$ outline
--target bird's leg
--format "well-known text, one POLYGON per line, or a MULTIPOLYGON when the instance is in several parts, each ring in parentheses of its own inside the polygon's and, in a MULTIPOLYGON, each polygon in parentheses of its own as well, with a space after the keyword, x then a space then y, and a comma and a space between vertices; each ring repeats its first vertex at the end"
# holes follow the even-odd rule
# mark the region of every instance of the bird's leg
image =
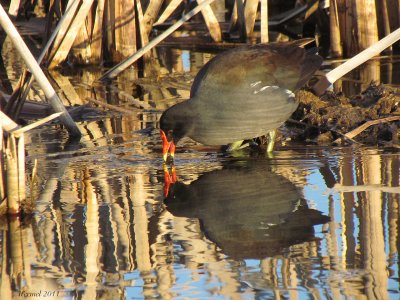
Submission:
POLYGON ((227 149, 225 150, 228 152, 229 152, 240 149, 241 146, 243 142, 243 140, 239 140, 241 141, 232 142, 234 143, 229 144, 227 149))
POLYGON ((267 146, 267 151, 266 149, 267 153, 268 153, 272 152, 274 147, 276 134, 276 130, 273 130, 268 133, 269 137, 269 140, 267 146))
POLYGON ((232 142, 234 143, 229 144, 227 149, 226 150, 227 152, 231 152, 237 150, 245 148, 245 147, 249 146, 249 143, 244 143, 243 145, 244 140, 239 140, 241 141, 232 142))

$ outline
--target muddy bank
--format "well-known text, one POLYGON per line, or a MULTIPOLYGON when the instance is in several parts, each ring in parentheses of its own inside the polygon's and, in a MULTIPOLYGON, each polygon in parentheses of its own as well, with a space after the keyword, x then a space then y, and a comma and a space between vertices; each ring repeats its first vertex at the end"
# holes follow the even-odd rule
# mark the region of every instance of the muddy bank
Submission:
POLYGON ((398 129, 400 114, 399 106, 400 98, 400 90, 381 85, 372 82, 367 89, 358 95, 351 97, 346 97, 343 93, 337 94, 332 92, 328 92, 319 98, 309 91, 305 90, 299 91, 296 95, 299 102, 299 107, 287 123, 287 128, 290 132, 284 132, 284 135, 289 134, 292 141, 304 141, 322 145, 333 144, 340 144, 345 145, 351 143, 358 143, 368 145, 376 145, 393 146, 397 145, 398 139, 398 129), (365 129, 363 128, 375 122, 381 124, 373 124, 365 129), (370 121, 380 119, 380 121, 370 121), (371 123, 364 124, 369 121, 371 123))

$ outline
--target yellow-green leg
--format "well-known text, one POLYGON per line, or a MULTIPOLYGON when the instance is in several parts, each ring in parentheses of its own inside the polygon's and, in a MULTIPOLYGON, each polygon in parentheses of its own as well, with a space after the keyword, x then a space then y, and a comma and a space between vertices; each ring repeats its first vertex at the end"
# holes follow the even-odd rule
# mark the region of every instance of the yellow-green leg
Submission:
POLYGON ((269 139, 267 147, 267 151, 268 153, 272 152, 274 147, 276 134, 276 130, 273 130, 268 133, 269 137, 269 139))
POLYGON ((241 149, 242 147, 243 149, 243 144, 242 146, 243 140, 241 140, 230 144, 229 145, 226 151, 229 152, 241 149))
MULTIPOLYGON (((276 130, 273 130, 268 133, 269 137, 266 153, 271 153, 273 150, 275 144, 276 130)), ((230 144, 229 145, 226 151, 229 152, 245 148, 246 147, 250 145, 248 143, 244 144, 243 145, 243 140, 241 140, 230 144)))

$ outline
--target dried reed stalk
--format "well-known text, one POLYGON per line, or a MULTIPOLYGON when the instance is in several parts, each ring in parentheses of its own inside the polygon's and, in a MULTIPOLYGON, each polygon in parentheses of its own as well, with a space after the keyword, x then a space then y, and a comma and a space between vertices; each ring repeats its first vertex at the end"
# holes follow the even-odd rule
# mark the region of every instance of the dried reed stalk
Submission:
POLYGON ((182 2, 182 0, 171 0, 168 5, 163 12, 154 25, 157 25, 162 23, 166 21, 170 16, 182 2))
POLYGON ((91 63, 92 51, 92 47, 90 41, 91 32, 93 27, 92 21, 93 22, 92 14, 93 13, 89 12, 81 26, 78 29, 75 38, 71 47, 68 51, 68 55, 64 58, 67 59, 72 63, 78 65, 85 65, 91 63))
POLYGON ((80 1, 78 0, 70 0, 67 5, 67 9, 59 23, 60 28, 59 29, 55 38, 53 46, 49 56, 49 62, 50 62, 57 52, 62 42, 69 30, 69 28, 74 18, 76 12, 78 8, 80 1))
POLYGON ((12 41, 15 47, 21 56, 31 72, 33 73, 39 84, 54 110, 58 112, 62 112, 65 113, 59 117, 63 123, 67 128, 71 135, 76 136, 81 136, 79 129, 70 116, 56 93, 45 75, 26 45, 11 21, 8 17, 2 6, 0 4, 0 24, 6 32, 12 41))
MULTIPOLYGON (((53 54, 50 58, 49 68, 53 68, 57 66, 65 60, 74 42, 80 28, 84 22, 90 10, 94 0, 84 0, 80 6, 78 11, 72 21, 65 35, 63 37, 60 31, 60 39, 62 39, 59 45, 53 54)), ((75 6, 75 3, 70 4, 75 6)))
MULTIPOLYGON (((400 116, 391 116, 389 117, 382 118, 380 119, 370 120, 361 125, 353 130, 349 132, 344 135, 345 138, 352 139, 359 134, 371 126, 374 125, 400 120, 400 116)), ((340 141, 340 139, 338 139, 333 142, 334 143, 339 143, 340 141)))
MULTIPOLYGON (((21 152, 17 150, 20 144, 17 145, 16 138, 11 132, 19 128, 17 124, 0 111, 0 123, 2 130, 6 131, 8 135, 6 143, 2 143, 3 150, 2 151, 5 158, 6 172, 4 173, 5 177, 5 181, 3 185, 7 185, 4 188, 4 195, 7 199, 7 212, 11 215, 17 215, 20 211, 20 197, 25 191, 21 193, 19 191, 20 187, 25 189, 24 181, 20 183, 19 169, 18 164, 18 156, 21 152)), ((24 158, 25 156, 24 144, 22 145, 22 154, 24 158)))
POLYGON ((337 0, 331 0, 329 9, 330 15, 329 14, 330 21, 330 42, 331 46, 330 53, 332 57, 340 57, 343 55, 343 51, 341 43, 340 30, 339 18, 338 15, 337 0))
POLYGON ((6 115, 0 111, 0 131, 1 135, 0 144, 2 148, 0 152, 0 160, 1 164, 0 169, 0 190, 1 200, 7 198, 8 213, 11 215, 15 215, 20 213, 21 209, 20 205, 26 201, 25 174, 25 145, 24 132, 39 126, 52 119, 59 117, 61 113, 56 113, 52 115, 22 128, 14 122, 6 115), (2 139, 3 137, 3 131, 8 133, 6 148, 2 139), (3 157, 5 157, 6 163, 6 173, 4 169, 3 157))
POLYGON ((328 87, 337 80, 355 68, 373 57, 378 54, 391 45, 400 39, 400 28, 399 28, 387 36, 371 46, 350 59, 338 67, 329 72, 324 76, 314 85, 313 89, 317 95, 323 94, 328 87))
POLYGON ((110 38, 107 42, 108 52, 112 61, 118 62, 128 57, 137 50, 137 18, 135 4, 136 1, 126 0, 117 0, 113 5, 109 3, 109 18, 111 19, 110 30, 110 38))
POLYGON ((150 35, 150 32, 158 14, 162 5, 163 1, 164 0, 150 0, 145 12, 143 19, 143 23, 142 25, 148 36, 150 35))
POLYGON ((268 29, 268 0, 261 0, 261 43, 267 43, 269 42, 268 29))
POLYGON ((353 6, 351 0, 336 0, 336 4, 338 13, 338 17, 340 30, 340 39, 342 43, 343 55, 348 56, 355 54, 354 35, 353 12, 353 6))
MULTIPOLYGON (((386 36, 391 33, 390 24, 389 15, 388 11, 387 0, 381 0, 380 3, 381 4, 380 7, 381 11, 378 15, 382 16, 383 26, 384 35, 386 36)), ((387 48, 387 51, 391 52, 392 50, 392 46, 391 46, 387 48)))
MULTIPOLYGON (((201 11, 202 14, 205 22, 209 30, 210 34, 214 41, 219 42, 222 40, 222 35, 220 26, 218 21, 210 5, 208 4, 203 7, 201 11)), ((197 0, 198 4, 202 5, 200 4, 206 0, 197 0)))
POLYGON ((247 0, 244 9, 245 23, 247 36, 249 36, 253 33, 255 21, 256 20, 258 5, 259 0, 247 0))
POLYGON ((357 47, 357 52, 358 52, 367 48, 374 44, 378 41, 378 31, 375 1, 355 0, 353 2, 354 20, 356 24, 357 47))
POLYGON ((11 0, 9 7, 8 13, 10 16, 17 17, 20 8, 21 2, 21 0, 11 0))
POLYGON ((16 215, 20 213, 19 184, 18 166, 17 151, 17 146, 15 138, 13 135, 9 135, 7 142, 7 147, 5 152, 7 173, 6 171, 7 189, 7 195, 8 213, 11 215, 16 215))
POLYGON ((143 12, 141 3, 139 0, 137 1, 136 2, 136 11, 138 24, 140 37, 141 47, 143 47, 148 44, 149 41, 148 36, 148 31, 147 31, 143 21, 144 15, 143 17, 143 12))
POLYGON ((155 38, 144 47, 139 50, 134 54, 115 66, 107 72, 103 74, 103 76, 98 80, 103 80, 113 78, 121 72, 127 68, 141 57, 171 34, 194 15, 201 11, 202 8, 206 5, 210 4, 215 0, 206 0, 200 4, 188 13, 186 14, 178 21, 164 32, 155 38))
MULTIPOLYGON (((73 15, 76 10, 76 5, 69 5, 69 6, 61 18, 56 27, 47 41, 40 54, 36 62, 40 65, 48 52, 53 42, 56 38, 61 29, 65 27, 67 23, 70 24, 69 18, 73 16, 73 15)), ((29 74, 26 79, 22 89, 21 95, 20 95, 22 106, 25 102, 31 86, 33 82, 33 75, 29 74)), ((75 4, 78 4, 79 0, 73 0, 75 4)), ((25 75, 25 71, 21 77, 22 79, 25 75)))
POLYGON ((101 63, 102 59, 102 48, 103 44, 102 42, 103 32, 102 28, 103 26, 104 12, 105 4, 105 0, 98 0, 96 8, 94 25, 92 33, 90 38, 90 42, 92 47, 92 53, 91 62, 96 63, 101 63))

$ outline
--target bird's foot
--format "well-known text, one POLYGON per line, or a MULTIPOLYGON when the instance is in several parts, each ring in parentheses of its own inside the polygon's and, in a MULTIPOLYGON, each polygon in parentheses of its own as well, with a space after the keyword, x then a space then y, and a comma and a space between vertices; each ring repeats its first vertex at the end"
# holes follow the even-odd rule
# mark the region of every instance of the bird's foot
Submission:
POLYGON ((226 152, 230 152, 238 150, 245 148, 249 146, 249 143, 245 141, 241 140, 233 143, 229 144, 226 150, 226 152))

